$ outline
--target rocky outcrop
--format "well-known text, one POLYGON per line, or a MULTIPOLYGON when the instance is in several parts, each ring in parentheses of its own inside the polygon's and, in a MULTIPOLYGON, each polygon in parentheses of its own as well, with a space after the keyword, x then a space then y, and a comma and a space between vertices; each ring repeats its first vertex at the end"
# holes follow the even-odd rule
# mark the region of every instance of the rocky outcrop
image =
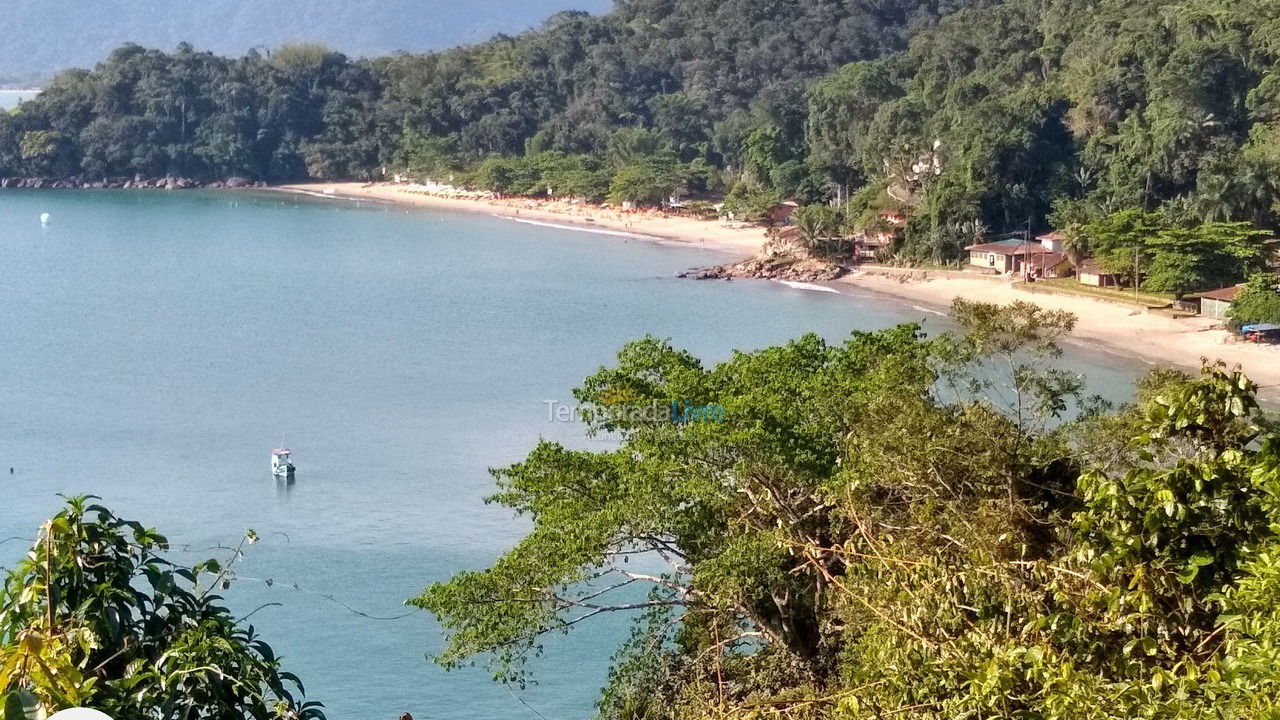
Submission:
POLYGON ((244 178, 235 177, 222 181, 213 181, 207 182, 185 177, 170 176, 155 178, 146 178, 142 176, 125 177, 91 178, 83 176, 75 176, 63 178, 19 177, 0 178, 0 188, 53 189, 99 189, 104 188, 127 189, 160 189, 175 190, 197 188, 216 188, 229 187, 234 188, 265 187, 267 183, 251 181, 244 178))
POLYGON ((820 259, 769 255, 755 257, 736 263, 693 269, 679 273, 675 277, 694 279, 723 279, 746 278, 780 280, 800 282, 819 282, 835 280, 850 272, 847 267, 820 259))

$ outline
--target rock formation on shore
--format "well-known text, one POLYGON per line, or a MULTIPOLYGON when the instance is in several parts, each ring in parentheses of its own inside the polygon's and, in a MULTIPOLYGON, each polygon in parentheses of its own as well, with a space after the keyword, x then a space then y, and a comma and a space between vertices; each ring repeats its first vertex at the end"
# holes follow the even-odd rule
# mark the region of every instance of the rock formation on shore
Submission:
POLYGON ((770 230, 770 237, 758 255, 735 263, 693 269, 676 274, 679 278, 702 279, 720 279, 749 278, 807 282, 820 282, 838 279, 849 272, 849 267, 827 258, 816 255, 802 242, 794 227, 780 230, 770 230))
POLYGON ((79 176, 57 178, 35 177, 16 177, 0 178, 0 188, 53 189, 96 189, 107 188, 130 189, 168 189, 265 187, 266 183, 252 181, 244 178, 234 177, 223 180, 206 182, 184 177, 171 176, 156 178, 146 178, 141 176, 127 177, 91 178, 79 176))
POLYGON ((812 258, 799 258, 787 256, 756 256, 739 262, 702 268, 696 268, 677 273, 676 277, 695 279, 721 279, 748 278, 782 280, 802 282, 819 282, 835 280, 847 273, 849 268, 828 261, 812 258))

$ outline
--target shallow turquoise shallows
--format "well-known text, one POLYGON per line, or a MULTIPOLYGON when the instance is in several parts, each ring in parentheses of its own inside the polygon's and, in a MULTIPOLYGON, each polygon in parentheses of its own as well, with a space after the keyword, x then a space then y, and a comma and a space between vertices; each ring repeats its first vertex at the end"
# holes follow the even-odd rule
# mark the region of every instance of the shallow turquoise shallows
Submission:
MULTIPOLYGON (((703 251, 474 215, 446 214, 270 194, 214 192, 0 190, 0 537, 32 537, 41 520, 59 509, 58 493, 95 493, 121 514, 161 529, 189 560, 228 554, 214 545, 234 545, 247 527, 259 533, 227 598, 238 613, 272 602, 251 620, 335 719, 388 720, 407 710, 419 719, 588 718, 625 621, 592 624, 552 641, 533 667, 538 684, 522 691, 493 684, 483 667, 445 673, 424 657, 440 647, 439 629, 427 614, 404 616, 406 598, 459 570, 484 566, 519 538, 528 525, 481 499, 493 489, 486 468, 517 460, 542 436, 584 445, 580 426, 549 421, 547 401, 571 402, 569 391, 627 341, 647 333, 669 338, 710 361, 814 331, 830 338, 922 318, 930 332, 946 328, 942 317, 871 295, 810 292, 763 282, 702 282, 673 279, 673 272, 719 259, 703 251), (293 450, 297 481, 287 488, 270 477, 270 451, 282 442, 293 450)), ((1120 399, 1140 367, 1074 350, 1069 362, 1089 374, 1094 389, 1120 399)), ((12 563, 25 549, 23 540, 0 543, 0 564, 12 563)))

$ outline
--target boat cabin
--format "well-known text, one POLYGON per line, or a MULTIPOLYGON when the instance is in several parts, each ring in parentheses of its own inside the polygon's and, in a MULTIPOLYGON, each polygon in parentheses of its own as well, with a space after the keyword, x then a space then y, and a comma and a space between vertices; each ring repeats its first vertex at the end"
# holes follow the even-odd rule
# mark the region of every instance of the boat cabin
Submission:
POLYGON ((286 448, 277 448, 272 451, 271 468, 273 475, 277 477, 291 477, 294 473, 295 468, 291 460, 291 451, 286 448))

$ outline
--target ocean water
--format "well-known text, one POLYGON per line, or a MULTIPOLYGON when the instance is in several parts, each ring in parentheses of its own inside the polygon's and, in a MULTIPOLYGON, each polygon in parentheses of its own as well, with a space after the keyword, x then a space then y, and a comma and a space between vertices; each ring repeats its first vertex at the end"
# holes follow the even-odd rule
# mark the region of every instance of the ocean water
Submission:
POLYGON ((16 106, 21 102, 32 99, 38 92, 38 90, 8 90, 0 89, 0 110, 8 110, 16 106))
MULTIPOLYGON (((924 309, 871 295, 837 294, 761 282, 701 282, 674 279, 673 272, 720 259, 707 251, 498 219, 249 192, 0 191, 0 465, 15 473, 0 473, 0 538, 26 538, 61 505, 57 493, 95 493, 118 512, 166 532, 183 559, 222 558, 248 527, 259 533, 227 598, 239 613, 258 609, 251 620, 335 718, 390 719, 407 710, 419 719, 588 718, 626 619, 584 625, 568 636, 553 638, 533 668, 536 684, 522 691, 495 685, 481 666, 445 673, 424 657, 440 647, 439 630, 427 614, 405 614, 404 599, 459 570, 483 567, 523 534, 525 522, 480 501, 493 489, 486 468, 516 461, 542 436, 587 445, 579 426, 549 421, 546 401, 571 401, 569 390, 632 339, 648 333, 668 338, 710 362, 812 331, 837 340, 850 331, 921 319, 929 330, 946 329, 944 319, 924 309), (283 441, 293 449, 299 474, 291 487, 269 476, 269 450, 283 441)), ((1120 400, 1140 366, 1074 349, 1068 361, 1087 372, 1094 390, 1120 400)), ((10 563, 26 549, 24 539, 0 543, 0 564, 10 563)))

